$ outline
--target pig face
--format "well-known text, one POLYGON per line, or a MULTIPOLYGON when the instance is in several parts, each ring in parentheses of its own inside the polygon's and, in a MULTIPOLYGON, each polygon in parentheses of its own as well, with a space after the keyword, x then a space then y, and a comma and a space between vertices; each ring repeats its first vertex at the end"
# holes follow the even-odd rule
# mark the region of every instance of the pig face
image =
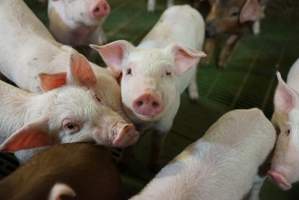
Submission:
POLYGON ((219 34, 224 33, 231 33, 238 32, 241 27, 241 25, 247 22, 251 22, 255 21, 260 17, 261 13, 261 8, 260 3, 256 0, 211 0, 210 2, 211 6, 211 10, 207 17, 206 22, 206 35, 209 37, 213 37, 219 34))
POLYGON ((191 68, 196 66, 200 58, 205 55, 202 52, 192 51, 177 45, 171 45, 162 49, 148 49, 136 48, 131 44, 125 41, 117 41, 100 47, 92 45, 93 48, 97 49, 109 68, 119 77, 121 77, 121 87, 122 101, 127 110, 128 113, 144 121, 158 121, 171 109, 174 103, 179 97, 179 92, 177 88, 177 81, 178 77, 191 68))
POLYGON ((94 141, 99 144, 117 147, 126 147, 136 142, 139 136, 133 125, 126 122, 122 117, 100 102, 91 88, 96 85, 96 79, 88 62, 82 55, 73 55, 71 65, 66 76, 64 73, 56 74, 40 74, 41 83, 41 87, 48 92, 44 94, 32 99, 29 105, 33 107, 39 114, 40 118, 32 122, 26 124, 10 136, 0 147, 4 151, 14 151, 36 147, 50 145, 54 143, 66 143, 84 141, 94 141))
POLYGON ((50 0, 54 3, 59 4, 60 12, 64 12, 66 19, 73 22, 77 24, 82 24, 88 26, 97 26, 105 17, 109 15, 110 11, 110 6, 106 0, 50 0))
POLYGON ((276 91, 274 99, 275 111, 272 120, 277 129, 278 133, 278 137, 274 154, 271 165, 271 168, 268 174, 272 179, 275 182, 283 189, 286 190, 290 189, 292 183, 299 181, 299 105, 298 99, 299 97, 296 91, 289 87, 282 79, 278 72, 278 78, 279 82, 276 91))

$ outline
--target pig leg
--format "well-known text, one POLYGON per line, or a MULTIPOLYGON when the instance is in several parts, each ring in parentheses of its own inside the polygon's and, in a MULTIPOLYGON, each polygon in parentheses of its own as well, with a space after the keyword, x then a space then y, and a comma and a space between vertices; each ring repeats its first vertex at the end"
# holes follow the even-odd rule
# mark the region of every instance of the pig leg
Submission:
POLYGON ((159 161, 161 153, 162 148, 166 134, 159 132, 153 131, 151 134, 151 147, 149 163, 149 168, 154 171, 159 170, 160 166, 159 161))
POLYGON ((174 0, 167 0, 167 8, 168 8, 174 5, 174 0))
POLYGON ((149 12, 153 12, 155 9, 156 4, 156 0, 148 0, 147 5, 147 9, 149 12))
POLYGON ((197 69, 193 75, 190 85, 188 87, 188 92, 190 100, 195 101, 197 101, 199 98, 197 83, 197 79, 196 77, 197 73, 196 73, 197 71, 197 69))
POLYGON ((260 20, 258 20, 254 22, 252 26, 252 30, 254 34, 255 35, 259 35, 260 33, 260 20))
POLYGON ((264 182, 266 178, 265 177, 261 177, 257 175, 254 182, 248 198, 248 200, 259 200, 259 195, 264 182))
POLYGON ((216 39, 214 38, 207 38, 205 43, 204 50, 207 54, 207 56, 208 57, 204 58, 208 64, 211 64, 213 59, 216 43, 216 39))
POLYGON ((231 52, 232 52, 234 48, 241 36, 239 35, 231 35, 227 40, 225 44, 223 49, 221 51, 218 63, 218 65, 220 68, 224 68, 224 66, 226 63, 231 54, 231 52))

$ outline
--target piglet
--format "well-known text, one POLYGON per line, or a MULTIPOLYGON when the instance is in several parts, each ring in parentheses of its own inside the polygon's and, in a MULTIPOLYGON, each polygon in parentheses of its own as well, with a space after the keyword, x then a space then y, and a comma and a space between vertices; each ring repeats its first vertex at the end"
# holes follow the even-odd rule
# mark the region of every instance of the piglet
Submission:
MULTIPOLYGON (((41 93, 43 90, 39 81, 39 73, 54 74, 60 74, 60 78, 66 74, 67 68, 71 65, 70 60, 71 55, 77 52, 70 47, 56 42, 49 32, 23 1, 17 0, 0 0, 0 25, 1 23, 0 34, 1 38, 0 43, 0 72, 19 87, 28 91, 41 93)), ((122 109, 120 91, 120 87, 115 79, 108 70, 89 62, 83 62, 87 67, 91 67, 96 79, 96 84, 90 88, 95 94, 100 102, 125 117, 122 109)), ((69 2, 60 0, 57 3, 69 2)))
POLYGON ((103 46, 90 45, 98 51, 109 68, 114 72, 115 76, 121 78, 121 89, 122 99, 126 112, 130 119, 142 129, 151 128, 157 130, 158 134, 153 134, 153 150, 152 161, 157 160, 162 139, 171 128, 180 104, 180 96, 189 85, 189 90, 190 98, 194 100, 198 99, 196 79, 196 67, 201 57, 206 56, 201 50, 204 38, 204 22, 200 13, 186 4, 182 6, 173 6, 165 11, 158 22, 150 32, 137 47, 126 41, 116 41, 103 46))
POLYGON ((250 109, 248 110, 235 110, 226 114, 210 127, 203 137, 188 147, 178 156, 159 172, 156 176, 138 195, 134 196, 131 200, 149 200, 153 199, 174 200, 239 200, 246 196, 248 192, 252 189, 251 200, 258 199, 258 190, 261 186, 261 182, 255 182, 258 174, 258 169, 264 162, 274 146, 275 140, 275 131, 271 123, 259 109, 250 109))
POLYGON ((217 37, 224 34, 229 34, 224 46, 221 51, 219 58, 217 61, 218 66, 223 68, 236 44, 242 36, 246 29, 252 25, 253 25, 255 33, 259 32, 260 20, 262 19, 265 7, 268 0, 209 0, 210 6, 211 4, 211 9, 206 19, 206 35, 210 39, 206 40, 205 49, 209 56, 209 61, 211 61, 216 45, 219 44, 217 37))
POLYGON ((96 83, 96 79, 90 67, 86 67, 86 61, 83 56, 76 54, 72 56, 72 64, 69 68, 65 79, 64 74, 40 74, 41 87, 47 92, 40 94, 31 94, 0 81, 0 134, 1 150, 13 152, 19 150, 51 145, 57 143, 67 143, 85 141, 91 141, 108 146, 121 147, 126 147, 136 142, 139 136, 132 124, 128 123, 118 114, 99 102, 94 92, 90 90, 96 83))
POLYGON ((113 163, 111 155, 109 151, 103 147, 90 144, 79 143, 77 144, 69 144, 57 145, 40 153, 35 155, 31 160, 1 181, 0 182, 0 200, 42 200, 46 199, 53 200, 61 200, 63 196, 70 197, 67 199, 97 200, 101 199, 106 200, 117 200, 122 199, 121 182, 119 173, 113 163))
POLYGON ((103 30, 102 25, 106 18, 110 12, 110 6, 107 0, 49 0, 48 4, 48 8, 49 28, 51 32, 54 36, 59 42, 73 46, 87 45, 91 43, 102 44, 106 41, 106 37, 103 30))
POLYGON ((287 83, 284 82, 279 73, 277 73, 278 81, 278 85, 275 92, 274 101, 274 113, 272 119, 273 124, 277 127, 278 136, 277 142, 274 154, 272 161, 271 168, 268 173, 268 174, 272 179, 281 189, 286 190, 291 189, 292 184, 299 181, 299 132, 298 128, 299 120, 298 114, 299 110, 299 94, 298 96, 299 88, 299 81, 298 77, 299 71, 299 58, 296 63, 292 67, 289 72, 287 80, 287 83))

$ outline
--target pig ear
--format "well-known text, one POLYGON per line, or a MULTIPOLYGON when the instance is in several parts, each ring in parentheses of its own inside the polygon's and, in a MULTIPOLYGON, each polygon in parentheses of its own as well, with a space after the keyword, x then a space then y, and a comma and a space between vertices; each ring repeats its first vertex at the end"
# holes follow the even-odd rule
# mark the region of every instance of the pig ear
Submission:
POLYGON ((67 84, 71 84, 88 87, 88 88, 92 87, 96 85, 96 77, 89 62, 88 61, 83 55, 76 53, 71 56, 70 65, 67 72, 67 84))
POLYGON ((171 54, 175 55, 174 56, 175 64, 175 70, 178 75, 185 72, 191 68, 192 67, 196 67, 200 59, 201 58, 206 56, 206 54, 204 52, 195 50, 188 49, 178 45, 173 45, 169 48, 171 49, 171 54))
POLYGON ((51 74, 41 73, 40 75, 39 73, 40 85, 41 87, 44 92, 60 87, 66 84, 66 73, 61 73, 51 74))
POLYGON ((283 81, 279 72, 277 72, 278 84, 278 85, 275 92, 274 98, 274 102, 275 110, 277 110, 284 113, 289 113, 298 103, 298 98, 296 92, 283 81))
POLYGON ((67 196, 68 197, 75 197, 76 195, 76 194, 73 189, 69 186, 65 184, 61 183, 56 183, 51 190, 49 196, 48 200, 62 200, 62 198, 67 196))
POLYGON ((54 139, 49 135, 48 130, 48 119, 41 119, 37 121, 26 125, 25 125, 14 133, 0 145, 0 151, 14 152, 19 150, 28 149, 45 146, 53 145, 54 143, 54 139))
POLYGON ((244 5, 241 10, 240 17, 240 23, 244 23, 248 21, 253 21, 253 22, 259 19, 261 14, 261 7, 259 2, 257 1, 259 0, 246 0, 245 4, 244 5))
POLYGON ((130 43, 124 40, 120 40, 101 46, 94 45, 90 45, 90 47, 98 51, 102 58, 106 64, 114 73, 119 74, 121 73, 122 69, 122 65, 124 60, 128 55, 135 47, 130 43))

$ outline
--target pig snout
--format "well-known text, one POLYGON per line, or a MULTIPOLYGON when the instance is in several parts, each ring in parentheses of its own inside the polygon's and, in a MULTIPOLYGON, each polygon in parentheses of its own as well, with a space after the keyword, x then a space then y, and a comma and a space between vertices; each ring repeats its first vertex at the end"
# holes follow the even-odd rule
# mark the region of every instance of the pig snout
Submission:
POLYGON ((106 0, 96 0, 96 3, 91 7, 91 11, 90 12, 92 17, 97 19, 103 17, 107 16, 110 12, 110 6, 107 2, 106 0))
POLYGON ((118 123, 114 128, 114 138, 112 142, 113 146, 116 147, 120 147, 120 148, 129 146, 135 143, 136 143, 139 138, 139 134, 136 130, 133 124, 122 123, 118 123))
POLYGON ((206 37, 211 38, 211 37, 215 37, 217 32, 216 29, 215 25, 211 22, 207 22, 206 25, 206 33, 205 31, 206 37))
POLYGON ((288 181, 286 177, 286 176, 279 172, 274 170, 271 170, 267 172, 268 175, 280 188, 284 190, 288 190, 291 189, 292 186, 288 181))
POLYGON ((136 113, 149 117, 153 117, 157 115, 162 112, 163 108, 163 103, 161 99, 159 96, 153 93, 145 93, 137 98, 133 103, 133 108, 136 113))

